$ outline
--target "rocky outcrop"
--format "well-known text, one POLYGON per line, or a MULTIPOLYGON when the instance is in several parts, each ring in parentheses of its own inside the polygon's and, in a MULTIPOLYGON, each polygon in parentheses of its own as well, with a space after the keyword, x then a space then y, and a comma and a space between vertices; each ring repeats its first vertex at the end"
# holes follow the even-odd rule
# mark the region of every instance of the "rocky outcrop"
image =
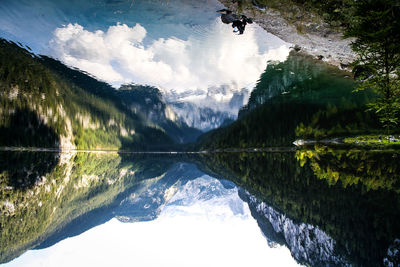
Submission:
MULTIPOLYGON (((284 239, 286 244, 294 258, 301 263, 306 263, 312 266, 350 266, 343 255, 338 255, 335 248, 336 242, 322 230, 319 227, 301 222, 296 222, 282 213, 281 213, 265 203, 260 201, 255 197, 246 191, 242 191, 241 196, 248 203, 252 213, 256 213, 258 218, 259 224, 262 223, 272 227, 275 232, 273 237, 267 231, 263 231, 267 239, 277 239, 277 236, 284 239)), ((279 240, 269 240, 271 244, 280 243, 279 240)))
POLYGON ((399 266, 400 262, 400 239, 395 239, 395 240, 392 245, 390 245, 387 251, 387 256, 383 259, 384 266, 391 266, 389 267, 399 266))
MULTIPOLYGON (((313 15, 311 13, 309 19, 300 24, 288 23, 283 17, 279 11, 267 7, 263 8, 258 8, 255 4, 242 7, 242 13, 247 16, 253 18, 254 21, 267 31, 287 42, 292 44, 302 51, 328 63, 339 67, 344 68, 355 59, 355 55, 350 46, 352 39, 343 39, 343 34, 333 30, 324 23, 315 23, 312 19, 313 15)), ((236 1, 226 0, 220 0, 220 2, 230 9, 237 12, 239 9, 236 1)))

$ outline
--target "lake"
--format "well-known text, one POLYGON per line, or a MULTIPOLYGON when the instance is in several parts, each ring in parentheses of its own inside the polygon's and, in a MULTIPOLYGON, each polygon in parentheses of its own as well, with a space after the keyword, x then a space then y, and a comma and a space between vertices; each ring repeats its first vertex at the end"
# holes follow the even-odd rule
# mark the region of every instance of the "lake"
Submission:
POLYGON ((31 152, 1 152, 0 162, 1 186, 1 262, 8 266, 69 266, 74 265, 105 266, 114 265, 123 266, 132 264, 142 266, 227 266, 304 265, 319 266, 336 265, 375 266, 397 260, 390 254, 398 248, 400 229, 397 219, 400 213, 398 151, 335 150, 325 147, 313 147, 290 151, 231 153, 161 154, 73 153, 31 152))
POLYGON ((185 1, 96 0, 22 1, 1 0, 0 8, 0 266, 358 266, 400 266, 400 200, 399 129, 384 131, 376 113, 365 111, 379 96, 369 89, 354 92, 358 85, 352 74, 304 53, 302 48, 296 47, 265 31, 255 23, 248 24, 242 34, 233 31, 232 25, 224 24, 218 12, 224 6, 216 0, 185 1), (362 142, 366 136, 376 140, 375 149, 362 142), (346 137, 354 137, 354 143, 346 143, 346 137))

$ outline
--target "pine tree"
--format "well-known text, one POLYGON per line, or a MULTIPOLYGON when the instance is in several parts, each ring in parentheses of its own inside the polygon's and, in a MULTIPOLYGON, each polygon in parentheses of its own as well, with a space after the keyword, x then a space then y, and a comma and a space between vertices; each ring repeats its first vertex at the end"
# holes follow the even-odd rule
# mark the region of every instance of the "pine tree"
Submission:
POLYGON ((369 110, 375 111, 379 117, 382 124, 388 130, 399 122, 400 96, 400 10, 400 2, 396 0, 358 0, 353 2, 354 12, 354 16, 346 32, 346 37, 356 37, 352 45, 353 50, 357 53, 358 57, 354 64, 354 72, 360 82, 359 90, 369 88, 376 92, 378 96, 377 100, 369 105, 369 110))

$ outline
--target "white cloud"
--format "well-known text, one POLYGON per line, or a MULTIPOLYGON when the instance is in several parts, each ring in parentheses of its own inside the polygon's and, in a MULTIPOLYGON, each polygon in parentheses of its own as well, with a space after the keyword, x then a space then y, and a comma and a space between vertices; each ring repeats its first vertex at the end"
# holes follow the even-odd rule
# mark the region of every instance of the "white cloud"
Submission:
POLYGON ((229 85, 233 91, 255 83, 265 68, 268 60, 284 60, 288 53, 288 46, 281 41, 280 45, 261 53, 257 38, 258 26, 254 25, 248 26, 244 34, 240 36, 233 34, 230 25, 226 25, 217 20, 202 31, 193 33, 186 41, 173 37, 166 39, 161 38, 153 41, 147 47, 143 43, 147 33, 145 28, 138 24, 132 27, 122 24, 112 26, 105 32, 99 30, 92 32, 77 24, 72 24, 56 29, 50 42, 51 54, 68 64, 86 71, 116 86, 129 82, 159 86, 168 90, 173 90, 179 93, 188 90, 194 90, 198 89, 205 91, 212 86, 229 85))

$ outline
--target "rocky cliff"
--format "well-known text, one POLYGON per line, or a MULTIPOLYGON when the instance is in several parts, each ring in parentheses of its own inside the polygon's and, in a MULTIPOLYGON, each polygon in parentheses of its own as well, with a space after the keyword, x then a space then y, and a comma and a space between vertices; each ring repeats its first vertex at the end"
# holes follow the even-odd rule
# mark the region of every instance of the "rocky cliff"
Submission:
POLYGON ((292 44, 306 53, 318 58, 328 63, 339 67, 344 68, 355 59, 355 55, 350 46, 352 39, 343 39, 343 35, 340 31, 334 30, 320 18, 316 15, 311 13, 307 14, 299 15, 293 21, 289 21, 282 16, 283 10, 273 9, 267 6, 259 6, 254 4, 256 1, 252 1, 253 4, 243 5, 239 6, 238 1, 222 0, 218 0, 228 8, 238 13, 244 14, 249 17, 253 18, 255 22, 267 31, 277 36, 283 40, 292 44))

